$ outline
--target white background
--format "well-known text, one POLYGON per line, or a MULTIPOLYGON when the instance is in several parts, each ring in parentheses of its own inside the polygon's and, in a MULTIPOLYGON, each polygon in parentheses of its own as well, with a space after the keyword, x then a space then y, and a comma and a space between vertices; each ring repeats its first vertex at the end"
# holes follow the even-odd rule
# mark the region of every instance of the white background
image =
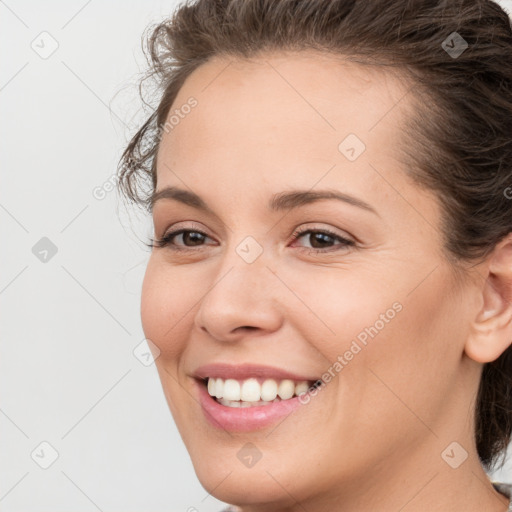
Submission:
MULTIPOLYGON (((170 14, 177 2, 156 0, 22 1, 0 1, 1 66, 0 71, 0 126, 2 186, 0 190, 0 225, 2 241, 0 285, 1 337, 0 378, 0 508, 1 512, 152 510, 185 511, 191 506, 202 512, 219 511, 223 505, 201 488, 167 407, 155 368, 141 363, 132 352, 144 339, 139 316, 140 287, 149 252, 141 242, 151 234, 149 219, 127 215, 114 191, 99 201, 91 191, 109 180, 114 173, 120 153, 141 117, 137 78, 146 65, 139 45, 144 28, 170 14), (42 263, 31 250, 45 236, 57 247, 57 254, 42 263), (50 48, 54 39, 59 47, 49 58, 41 58, 31 46, 39 45, 39 53, 50 48), (47 470, 37 465, 50 462, 51 449, 39 443, 48 442, 59 456, 47 470)), ((512 463, 495 476, 502 481, 512 482, 512 463)), ((512 12, 512 0, 500 2, 512 12)))

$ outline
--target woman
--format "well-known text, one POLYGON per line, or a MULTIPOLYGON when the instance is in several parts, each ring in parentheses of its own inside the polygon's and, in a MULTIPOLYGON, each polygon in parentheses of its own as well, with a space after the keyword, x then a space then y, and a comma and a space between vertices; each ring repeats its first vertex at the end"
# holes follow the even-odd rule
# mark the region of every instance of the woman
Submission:
POLYGON ((512 429, 512 32, 507 14, 492 1, 312 0, 200 0, 181 5, 172 17, 154 28, 148 41, 153 73, 162 92, 157 108, 129 143, 121 160, 119 185, 127 198, 152 212, 155 238, 143 285, 141 315, 145 335, 152 343, 165 396, 199 478, 209 493, 243 511, 425 511, 504 512, 510 509, 510 486, 491 482, 486 473, 504 457, 512 429))

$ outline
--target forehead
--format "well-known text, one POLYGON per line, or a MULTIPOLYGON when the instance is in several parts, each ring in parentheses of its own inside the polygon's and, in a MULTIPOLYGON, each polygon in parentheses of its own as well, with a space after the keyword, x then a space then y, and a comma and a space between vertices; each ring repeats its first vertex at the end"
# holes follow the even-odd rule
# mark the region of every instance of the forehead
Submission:
POLYGON ((358 64, 320 52, 305 51, 261 55, 251 60, 217 56, 199 67, 189 76, 180 90, 170 110, 168 119, 174 117, 169 130, 163 132, 157 160, 158 186, 177 183, 170 169, 186 173, 190 180, 219 184, 237 181, 250 185, 261 182, 288 184, 292 181, 299 185, 310 186, 334 164, 337 168, 337 176, 368 182, 368 175, 375 172, 367 168, 370 161, 395 165, 400 137, 400 124, 408 103, 406 96, 408 83, 378 67, 358 64), (360 145, 356 149, 362 156, 350 161, 343 152, 345 139, 360 145), (192 97, 197 104, 192 108, 186 107, 192 97))

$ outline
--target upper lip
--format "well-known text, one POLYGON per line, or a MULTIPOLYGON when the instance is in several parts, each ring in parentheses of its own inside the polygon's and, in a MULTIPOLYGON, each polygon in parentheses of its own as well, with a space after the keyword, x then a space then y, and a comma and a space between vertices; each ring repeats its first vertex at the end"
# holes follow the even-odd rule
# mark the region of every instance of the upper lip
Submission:
POLYGON ((227 379, 228 378, 243 380, 253 377, 258 378, 264 378, 280 380, 287 379, 298 381, 315 381, 319 378, 306 375, 300 375, 280 368, 263 365, 259 365, 251 363, 234 364, 224 363, 212 363, 201 366, 194 371, 194 377, 201 379, 206 379, 207 377, 227 379))

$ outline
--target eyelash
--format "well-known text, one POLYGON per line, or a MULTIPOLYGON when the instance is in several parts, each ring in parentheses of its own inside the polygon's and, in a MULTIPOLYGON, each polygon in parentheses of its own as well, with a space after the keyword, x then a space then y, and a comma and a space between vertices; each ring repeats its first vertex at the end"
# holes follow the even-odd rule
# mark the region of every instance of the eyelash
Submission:
MULTIPOLYGON (((161 239, 150 239, 152 243, 148 244, 150 248, 162 248, 166 247, 174 251, 186 251, 200 249, 202 246, 189 247, 185 246, 184 247, 176 246, 172 241, 173 238, 183 233, 198 233, 204 237, 208 237, 208 235, 199 230, 183 228, 166 233, 161 239)), ((332 238, 336 239, 342 243, 337 247, 345 247, 354 246, 355 242, 345 238, 328 229, 306 229, 302 230, 295 230, 292 236, 292 242, 300 238, 305 235, 314 233, 319 234, 325 234, 332 238)), ((302 249, 315 253, 324 253, 333 252, 340 249, 326 248, 322 249, 302 247, 302 249)))

